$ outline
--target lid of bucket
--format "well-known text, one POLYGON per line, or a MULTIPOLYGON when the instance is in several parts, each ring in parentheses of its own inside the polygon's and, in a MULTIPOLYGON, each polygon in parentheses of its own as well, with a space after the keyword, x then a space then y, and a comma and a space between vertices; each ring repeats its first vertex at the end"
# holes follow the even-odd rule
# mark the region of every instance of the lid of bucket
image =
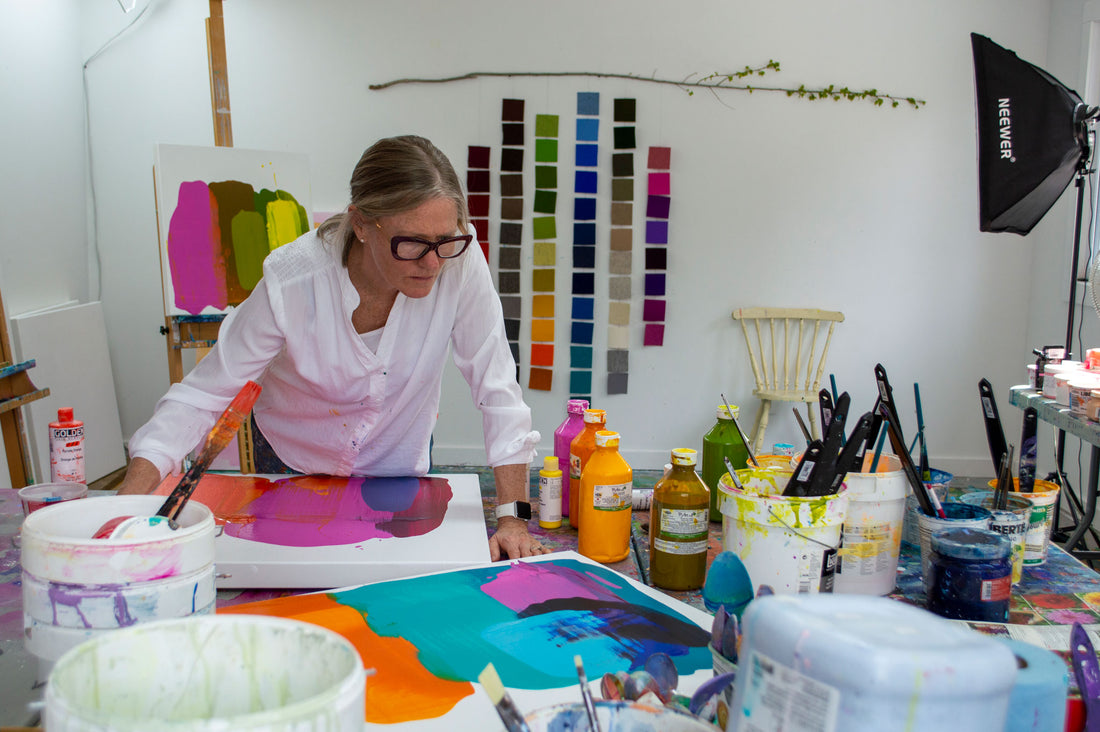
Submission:
POLYGON ((931 539, 931 548, 941 555, 958 559, 987 561, 1007 558, 1011 554, 1012 544, 1008 537, 990 530, 967 528, 958 528, 933 532, 931 539))

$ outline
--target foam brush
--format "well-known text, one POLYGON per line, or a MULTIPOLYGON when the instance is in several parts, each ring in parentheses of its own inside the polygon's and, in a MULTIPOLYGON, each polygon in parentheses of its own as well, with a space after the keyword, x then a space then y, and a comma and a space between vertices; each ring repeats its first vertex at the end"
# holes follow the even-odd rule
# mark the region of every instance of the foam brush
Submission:
POLYGON ((479 675, 478 680, 492 701, 505 727, 508 732, 529 732, 529 727, 502 683, 492 663, 489 663, 479 675))
POLYGON ((249 380, 232 401, 218 420, 209 434, 199 455, 161 507, 156 515, 176 520, 196 487, 200 479, 215 458, 230 442, 251 410, 261 391, 260 385, 249 380))

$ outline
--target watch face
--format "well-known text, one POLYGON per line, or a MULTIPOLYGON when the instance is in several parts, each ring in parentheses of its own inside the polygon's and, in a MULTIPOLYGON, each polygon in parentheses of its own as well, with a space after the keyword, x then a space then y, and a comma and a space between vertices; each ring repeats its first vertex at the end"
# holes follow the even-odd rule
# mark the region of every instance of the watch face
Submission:
POLYGON ((517 501, 515 504, 517 517, 524 520, 530 520, 532 515, 531 507, 530 503, 517 501))

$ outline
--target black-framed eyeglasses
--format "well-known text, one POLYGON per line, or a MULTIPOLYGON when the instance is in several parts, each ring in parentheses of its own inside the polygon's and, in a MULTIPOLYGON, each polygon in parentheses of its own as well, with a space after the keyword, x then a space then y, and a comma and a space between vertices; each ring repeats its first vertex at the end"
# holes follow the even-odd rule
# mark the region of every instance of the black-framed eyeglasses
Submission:
POLYGON ((468 234, 430 242, 416 237, 398 236, 392 237, 390 241, 392 255, 399 260, 417 260, 434 251, 439 258, 444 259, 455 258, 463 254, 473 239, 473 235, 468 234))

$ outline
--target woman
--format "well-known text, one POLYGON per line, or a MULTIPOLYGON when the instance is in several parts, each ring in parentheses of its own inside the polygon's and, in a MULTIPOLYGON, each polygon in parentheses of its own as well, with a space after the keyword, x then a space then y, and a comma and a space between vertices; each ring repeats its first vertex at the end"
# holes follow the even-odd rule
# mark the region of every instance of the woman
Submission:
POLYGON ((524 514, 529 466, 540 434, 531 430, 530 410, 523 401, 497 295, 481 251, 470 232, 462 185, 446 157, 425 138, 406 136, 380 140, 364 153, 353 173, 349 209, 265 258, 263 277, 246 300, 223 320, 216 346, 181 383, 173 385, 157 405, 153 418, 129 440, 131 460, 120 493, 149 493, 202 439, 246 380, 258 380, 264 388, 253 411, 258 470, 343 475, 397 476, 425 474, 430 466, 429 445, 438 412, 442 374, 449 346, 481 412, 488 463, 494 468, 498 505, 498 526, 490 541, 491 558, 529 556, 546 551, 528 532, 524 514))

